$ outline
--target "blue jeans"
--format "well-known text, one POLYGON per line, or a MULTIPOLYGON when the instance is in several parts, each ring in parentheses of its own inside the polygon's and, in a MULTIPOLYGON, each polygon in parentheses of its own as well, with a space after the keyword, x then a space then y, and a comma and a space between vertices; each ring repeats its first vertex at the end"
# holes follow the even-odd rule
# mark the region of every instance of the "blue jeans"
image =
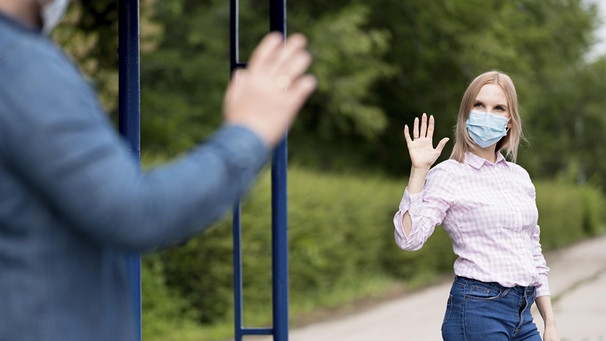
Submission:
POLYGON ((475 280, 457 276, 454 281, 448 300, 442 328, 442 336, 444 341, 522 341, 541 341, 541 337, 531 315, 531 307, 535 299, 535 287, 517 287, 510 288, 504 287, 496 283, 486 283, 475 280))

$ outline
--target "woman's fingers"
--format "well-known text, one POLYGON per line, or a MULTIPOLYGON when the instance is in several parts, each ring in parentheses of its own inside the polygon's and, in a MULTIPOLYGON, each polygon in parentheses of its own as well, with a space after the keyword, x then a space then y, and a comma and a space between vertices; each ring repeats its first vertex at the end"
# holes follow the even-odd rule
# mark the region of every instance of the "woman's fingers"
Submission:
POLYGON ((424 138, 429 137, 430 139, 433 135, 435 125, 435 121, 433 115, 430 115, 428 120, 427 114, 423 113, 420 120, 418 117, 415 117, 413 127, 413 137, 415 140, 419 138, 424 138))
POLYGON ((450 139, 446 137, 441 140, 440 141, 436 147, 435 150, 439 152, 437 153, 441 153, 446 144, 449 140, 450 139))
POLYGON ((435 120, 432 114, 428 117, 425 113, 420 117, 415 117, 413 125, 413 139, 410 134, 409 126, 405 124, 403 133, 404 135, 413 167, 429 167, 434 163, 441 153, 449 139, 450 138, 444 138, 440 140, 435 148, 433 148, 433 135, 435 127, 435 120))
POLYGON ((430 115, 429 118, 429 122, 428 124, 426 136, 432 139, 434 130, 435 122, 433 115, 430 115))
POLYGON ((423 113, 422 116, 421 121, 420 136, 421 138, 426 137, 427 137, 427 117, 426 113, 423 113))
MULTIPOLYGON (((435 127, 435 119, 433 115, 428 116, 424 113, 421 118, 415 117, 413 125, 412 139, 409 129, 408 125, 404 125, 404 136, 407 143, 411 143, 415 140, 422 138, 427 138, 432 139, 435 127)), ((439 142, 438 146, 443 147, 450 138, 444 138, 439 142)))
POLYGON ((408 125, 405 125, 404 128, 404 136, 407 143, 408 144, 410 144, 412 141, 409 131, 409 129, 408 125))

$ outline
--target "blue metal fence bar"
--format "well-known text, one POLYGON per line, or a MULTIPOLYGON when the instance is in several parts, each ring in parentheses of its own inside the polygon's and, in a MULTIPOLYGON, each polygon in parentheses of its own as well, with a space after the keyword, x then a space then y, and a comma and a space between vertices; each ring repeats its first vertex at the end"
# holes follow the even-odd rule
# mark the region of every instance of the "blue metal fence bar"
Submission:
MULTIPOLYGON (((287 341, 289 317, 288 306, 288 245, 287 192, 287 135, 277 146, 272 159, 272 234, 273 252, 272 259, 273 281, 273 307, 274 341, 287 341)), ((286 0, 270 0, 270 31, 279 31, 286 39, 286 0)))
POLYGON ((272 164, 272 254, 273 290, 272 294, 273 304, 274 341, 288 341, 288 323, 289 319, 288 304, 288 239, 287 216, 287 142, 285 138, 277 147, 274 153, 272 164))
POLYGON ((230 0, 230 71, 233 72, 237 68, 245 67, 247 65, 240 62, 239 49, 239 0, 230 0))
POLYGON ((242 273, 242 249, 241 240, 242 236, 241 231, 241 214, 240 203, 237 203, 234 208, 233 219, 233 268, 234 274, 234 313, 235 341, 241 341, 244 334, 243 313, 243 296, 242 273))
MULTIPOLYGON (((130 143, 133 156, 139 161, 140 157, 140 58, 139 25, 140 21, 139 10, 139 0, 118 0, 119 9, 119 130, 127 139, 130 143)), ((128 254, 126 262, 129 274, 130 286, 136 335, 138 340, 142 340, 141 323, 141 261, 139 253, 128 254)))
MULTIPOLYGON (((274 152, 272 161, 272 288, 273 328, 244 328, 243 316, 242 259, 240 204, 235 204, 233 221, 234 243, 234 259, 235 341, 241 341, 244 335, 274 335, 274 341, 288 341, 288 241, 287 214, 287 139, 285 134, 284 139, 279 143, 274 152)), ((232 73, 236 68, 247 66, 239 61, 239 0, 230 0, 230 53, 231 61, 230 65, 232 73)), ((286 36, 286 0, 270 0, 270 31, 280 31, 285 39, 286 36)))
MULTIPOLYGON (((242 273, 241 218, 241 212, 240 201, 234 206, 233 219, 233 248, 234 294, 234 333, 235 341, 242 341, 244 333, 243 310, 243 296, 242 273)), ((239 0, 230 0, 230 74, 233 74, 236 68, 243 67, 239 61, 239 0)))
MULTIPOLYGON (((240 202, 237 202, 234 208, 233 219, 233 246, 234 280, 234 320, 235 334, 234 332, 235 341, 241 341, 246 332, 243 319, 243 309, 242 256, 241 211, 240 202)), ((246 66, 239 62, 239 0, 230 0, 230 70, 232 74, 238 68, 246 66)))

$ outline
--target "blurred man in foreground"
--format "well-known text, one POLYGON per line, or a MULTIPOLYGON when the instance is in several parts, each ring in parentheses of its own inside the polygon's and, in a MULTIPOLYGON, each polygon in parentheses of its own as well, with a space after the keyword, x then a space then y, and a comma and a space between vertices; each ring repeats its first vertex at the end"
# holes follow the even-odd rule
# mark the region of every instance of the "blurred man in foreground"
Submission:
POLYGON ((47 340, 130 341, 136 338, 126 267, 126 254, 136 251, 140 252, 172 244, 202 231, 230 208, 234 201, 246 191, 268 159, 272 148, 280 141, 316 85, 315 78, 305 73, 312 61, 303 36, 294 34, 284 43, 279 33, 267 35, 254 52, 246 70, 238 71, 227 89, 224 106, 225 123, 212 137, 179 160, 146 172, 142 172, 99 104, 95 93, 72 63, 46 35, 60 22, 69 0, 0 0, 0 340, 39 341, 47 340))

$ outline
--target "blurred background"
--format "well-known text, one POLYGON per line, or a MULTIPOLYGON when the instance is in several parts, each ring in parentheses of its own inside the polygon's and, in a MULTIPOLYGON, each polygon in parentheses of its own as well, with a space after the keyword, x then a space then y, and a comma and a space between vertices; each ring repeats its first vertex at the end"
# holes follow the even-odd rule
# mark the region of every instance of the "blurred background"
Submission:
MULTIPOLYGON (((288 31, 306 33, 315 59, 312 72, 319 79, 319 87, 299 116, 289 137, 289 208, 291 324, 293 328, 408 292, 440 280, 441 276, 452 272, 453 256, 448 238, 440 228, 420 252, 400 252, 393 241, 392 219, 406 184, 410 165, 402 133, 403 126, 424 112, 436 116, 436 138, 452 135, 460 100, 469 82, 482 72, 494 69, 510 74, 517 88, 526 141, 520 148, 518 163, 527 169, 536 185, 543 247, 547 251, 604 233, 606 177, 606 1, 576 0, 364 0, 309 0, 288 2, 288 31)), ((142 161, 145 168, 173 159, 205 139, 222 124, 222 97, 229 79, 229 0, 141 0, 141 63, 142 161)), ((143 288, 144 338, 148 340, 226 340, 233 336, 231 223, 228 215, 205 234, 181 245, 143 257, 143 288)), ((52 34, 100 91, 101 100, 109 114, 117 119, 118 68, 117 39, 117 4, 116 0, 73 1, 64 25, 52 34)), ((243 203, 245 307, 245 324, 259 326, 271 324, 270 211, 269 175, 265 172, 243 203)), ((241 60, 245 62, 253 48, 268 30, 268 1, 240 0, 241 60)), ((448 159, 453 143, 449 142, 440 160, 448 159)))

